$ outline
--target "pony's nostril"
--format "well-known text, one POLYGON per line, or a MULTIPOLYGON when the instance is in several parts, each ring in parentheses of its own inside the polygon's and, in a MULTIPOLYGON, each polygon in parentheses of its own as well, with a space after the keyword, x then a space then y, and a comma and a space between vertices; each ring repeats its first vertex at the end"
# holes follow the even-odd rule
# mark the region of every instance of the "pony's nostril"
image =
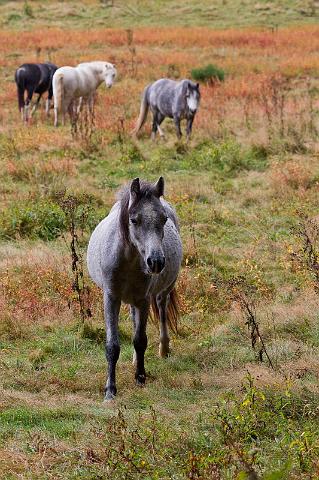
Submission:
POLYGON ((165 264, 165 257, 163 257, 159 260, 158 261, 158 269, 160 273, 164 268, 165 264))
POLYGON ((164 256, 156 258, 148 257, 146 261, 149 268, 152 273, 160 273, 163 269, 165 265, 165 258, 164 256))

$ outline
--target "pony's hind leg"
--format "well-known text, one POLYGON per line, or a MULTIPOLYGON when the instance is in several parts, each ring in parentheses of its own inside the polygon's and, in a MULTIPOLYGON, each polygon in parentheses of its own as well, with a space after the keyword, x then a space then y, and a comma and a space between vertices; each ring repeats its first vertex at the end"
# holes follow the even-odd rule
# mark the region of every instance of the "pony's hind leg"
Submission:
POLYGON ((52 82, 48 90, 48 96, 46 102, 45 113, 46 111, 46 116, 48 117, 50 116, 51 100, 52 102, 53 93, 52 82))
POLYGON ((27 97, 25 102, 24 111, 24 121, 27 122, 28 122, 29 118, 29 114, 30 106, 32 98, 34 92, 32 89, 28 89, 30 90, 27 90, 27 97))
POLYGON ((51 98, 50 100, 50 98, 47 98, 46 102, 45 111, 47 117, 51 116, 50 115, 51 98))
POLYGON ((58 125, 58 105, 57 107, 56 102, 54 99, 54 127, 57 127, 58 125))
POLYGON ((135 377, 137 385, 143 386, 145 384, 146 376, 145 368, 144 363, 144 359, 145 351, 147 347, 147 339, 146 330, 147 320, 149 312, 149 302, 145 300, 144 302, 137 307, 135 307, 135 332, 133 342, 136 355, 136 368, 135 377))
POLYGON ((78 115, 77 107, 75 101, 71 101, 68 107, 68 113, 70 118, 72 134, 75 135, 77 134, 78 118, 79 113, 78 115))
POLYGON ((159 133, 161 137, 161 138, 165 138, 165 135, 163 131, 160 126, 164 119, 165 118, 164 115, 163 115, 159 113, 158 116, 157 128, 159 133))
POLYGON ((120 348, 118 330, 118 319, 120 307, 120 301, 112 297, 108 291, 104 291, 104 311, 106 326, 106 355, 108 363, 108 374, 105 389, 105 400, 112 400, 115 396, 117 391, 116 386, 116 365, 120 352, 120 348))
POLYGON ((160 329, 160 333, 159 356, 162 357, 167 357, 170 352, 169 343, 170 341, 168 332, 167 315, 167 311, 169 299, 169 294, 161 294, 156 297, 156 301, 159 312, 160 329))
POLYGON ((159 125, 159 119, 160 113, 158 110, 154 110, 153 113, 153 117, 152 130, 151 139, 154 141, 156 137, 156 135, 159 125))
POLYGON ((30 117, 32 117, 32 116, 37 109, 39 105, 42 95, 43 94, 39 94, 38 98, 31 111, 30 117))

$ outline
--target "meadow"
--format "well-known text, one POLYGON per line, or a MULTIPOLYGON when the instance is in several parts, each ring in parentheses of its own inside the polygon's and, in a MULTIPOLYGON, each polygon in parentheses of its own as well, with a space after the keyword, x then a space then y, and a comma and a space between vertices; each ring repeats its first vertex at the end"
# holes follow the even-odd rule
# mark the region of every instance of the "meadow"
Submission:
POLYGON ((318 107, 319 103, 319 35, 317 2, 282 1, 272 2, 230 1, 202 2, 133 1, 0 2, 0 479, 233 479, 319 479, 319 329, 318 325, 319 261, 318 203, 319 199, 318 107), (107 214, 120 187, 136 176, 154 181, 161 175, 166 179, 166 197, 175 207, 180 219, 184 256, 178 287, 181 313, 178 334, 171 333, 172 355, 166 360, 158 358, 158 327, 150 320, 148 329, 149 345, 146 355, 147 382, 145 388, 135 387, 131 341, 132 327, 127 307, 121 308, 121 355, 118 364, 118 399, 102 404, 106 370, 101 292, 89 280, 85 265, 85 250, 92 228, 107 214), (120 75, 111 90, 101 86, 97 93, 94 131, 88 132, 84 118, 75 136, 68 125, 54 129, 52 116, 46 120, 43 107, 26 126, 21 121, 17 106, 14 71, 21 63, 50 60, 60 66, 99 59, 115 63, 120 75), (177 142, 172 121, 162 123, 167 139, 150 141, 150 118, 138 140, 129 136, 139 112, 140 96, 145 85, 159 77, 189 78, 191 69, 212 63, 225 70, 225 81, 201 85, 201 106, 194 123, 192 140, 177 142))

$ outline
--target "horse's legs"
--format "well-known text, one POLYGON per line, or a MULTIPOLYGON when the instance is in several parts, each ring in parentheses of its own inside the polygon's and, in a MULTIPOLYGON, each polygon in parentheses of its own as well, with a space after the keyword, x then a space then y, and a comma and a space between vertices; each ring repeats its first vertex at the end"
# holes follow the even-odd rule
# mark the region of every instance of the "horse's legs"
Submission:
POLYGON ((151 139, 154 140, 155 140, 158 126, 158 117, 159 113, 157 109, 156 108, 153 112, 153 119, 152 128, 151 139))
POLYGON ((174 121, 176 129, 176 133, 179 140, 181 139, 182 135, 181 129, 180 126, 180 120, 181 120, 179 116, 178 115, 174 115, 174 121))
POLYGON ((165 136, 164 132, 163 131, 160 127, 161 123, 162 123, 165 117, 166 116, 162 115, 159 111, 157 121, 157 128, 159 133, 162 138, 166 137, 165 136))
POLYGON ((88 99, 88 105, 90 116, 91 125, 94 127, 95 120, 94 116, 94 112, 95 96, 95 92, 91 94, 88 99))
POLYGON ((46 101, 45 112, 47 117, 51 116, 50 115, 50 109, 51 99, 48 97, 46 101))
POLYGON ((187 141, 191 140, 190 139, 191 134, 192 130, 192 126, 194 118, 193 114, 192 116, 190 116, 187 120, 187 126, 186 131, 187 137, 187 141))
POLYGON ((42 95, 43 94, 39 94, 38 98, 31 111, 30 117, 32 117, 33 114, 37 109, 39 105, 42 95))
POLYGON ((108 291, 104 291, 104 311, 106 326, 106 355, 108 363, 108 375, 105 388, 105 400, 112 400, 116 394, 116 365, 120 352, 120 348, 118 330, 118 319, 121 301, 117 299, 113 298, 108 291))
MULTIPOLYGON (((134 306, 132 305, 130 306, 130 310, 133 326, 133 335, 135 335, 136 325, 136 311, 134 306)), ((134 348, 133 353, 132 363, 135 367, 137 363, 136 355, 136 352, 134 348)))
POLYGON ((28 89, 27 92, 27 97, 25 102, 24 111, 24 120, 27 122, 29 118, 29 113, 30 105, 34 91, 33 89, 28 89))
POLYGON ((80 97, 78 101, 77 110, 77 115, 79 115, 82 109, 83 101, 83 97, 80 97))
POLYGON ((147 320, 149 312, 149 302, 145 301, 137 307, 135 307, 135 333, 133 341, 134 346, 136 354, 136 368, 135 377, 137 385, 141 385, 141 386, 145 384, 146 374, 144 364, 144 357, 145 351, 147 347, 147 339, 146 330, 147 320))
POLYGON ((73 101, 71 101, 67 108, 67 109, 70 119, 71 124, 73 125, 75 121, 77 115, 77 111, 76 106, 75 106, 73 101))
POLYGON ((169 346, 169 341, 170 341, 168 333, 167 316, 167 308, 169 300, 169 294, 164 293, 157 296, 156 300, 159 311, 160 327, 160 333, 159 356, 162 357, 167 357, 170 351, 169 346))
POLYGON ((53 91, 52 84, 48 91, 48 96, 46 102, 46 109, 45 107, 46 116, 49 117, 50 115, 50 110, 51 102, 53 95, 53 91))
POLYGON ((64 98, 63 101, 61 110, 62 116, 62 120, 61 122, 63 126, 65 125, 66 115, 67 111, 68 112, 70 116, 71 124, 73 121, 74 113, 73 109, 74 105, 72 98, 68 97, 70 98, 64 98))
POLYGON ((56 103, 56 100, 54 100, 54 127, 57 127, 58 125, 58 107, 56 103))

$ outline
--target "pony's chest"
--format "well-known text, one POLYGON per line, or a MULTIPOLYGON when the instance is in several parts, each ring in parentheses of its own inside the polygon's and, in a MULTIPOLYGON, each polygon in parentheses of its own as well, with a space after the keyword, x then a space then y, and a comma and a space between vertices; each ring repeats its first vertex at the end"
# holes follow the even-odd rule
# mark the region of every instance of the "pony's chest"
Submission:
POLYGON ((133 268, 128 268, 124 269, 120 269, 114 273, 112 280, 112 285, 114 290, 124 303, 131 304, 135 304, 147 297, 150 284, 151 280, 151 276, 144 273, 141 270, 133 268))

